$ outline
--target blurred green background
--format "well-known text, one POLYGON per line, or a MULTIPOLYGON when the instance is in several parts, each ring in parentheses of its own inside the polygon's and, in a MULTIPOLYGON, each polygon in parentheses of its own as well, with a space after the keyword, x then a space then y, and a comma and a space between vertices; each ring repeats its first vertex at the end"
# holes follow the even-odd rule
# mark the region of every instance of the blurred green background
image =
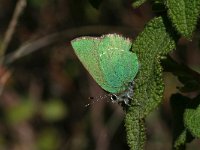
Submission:
MULTIPOLYGON (((0 47, 5 46, 5 37, 8 31, 11 31, 13 27, 8 27, 13 17, 20 1, 26 2, 25 7, 21 6, 21 14, 17 21, 12 35, 6 48, 0 48, 1 57, 0 60, 5 62, 0 66, 0 150, 124 150, 129 149, 126 142, 126 134, 123 121, 124 116, 124 112, 121 106, 112 103, 106 100, 100 100, 94 103, 88 98, 92 96, 95 99, 106 94, 95 82, 89 75, 76 57, 70 44, 71 39, 81 36, 99 36, 106 33, 118 33, 134 39, 148 21, 155 16, 149 2, 136 9, 132 9, 131 0, 36 0, 0 0, 0 47), (88 103, 92 103, 88 108, 84 105, 88 103)), ((180 84, 177 79, 170 73, 165 73, 166 88, 165 93, 165 100, 160 109, 152 113, 147 120, 147 134, 148 141, 146 145, 146 150, 167 150, 171 149, 172 136, 171 133, 171 112, 169 107, 168 100, 171 94, 177 92, 176 86, 180 84)), ((199 41, 190 42, 188 47, 184 47, 188 43, 183 40, 180 45, 186 49, 180 59, 187 59, 187 63, 193 66, 200 63, 197 56, 199 56, 199 41), (192 53, 187 54, 187 49, 193 49, 192 53)), ((199 149, 200 142, 196 139, 187 148, 192 150, 199 149)))

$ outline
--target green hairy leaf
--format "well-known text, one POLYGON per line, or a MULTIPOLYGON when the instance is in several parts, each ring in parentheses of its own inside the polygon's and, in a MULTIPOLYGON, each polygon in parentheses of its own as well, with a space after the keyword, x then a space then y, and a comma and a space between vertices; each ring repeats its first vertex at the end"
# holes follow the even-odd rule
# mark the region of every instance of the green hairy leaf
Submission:
POLYGON ((134 0, 132 4, 133 7, 136 8, 143 4, 146 0, 134 0))
POLYGON ((174 148, 176 149, 180 149, 181 147, 185 147, 185 145, 187 134, 186 130, 184 130, 179 136, 176 140, 174 144, 174 148))
POLYGON ((132 150, 142 150, 144 149, 144 145, 146 140, 145 129, 144 120, 140 119, 139 112, 135 112, 136 114, 134 116, 130 114, 127 114, 126 117, 126 123, 127 139, 128 143, 131 149, 132 150))
POLYGON ((168 14, 171 19, 172 22, 175 27, 180 34, 185 37, 190 39, 192 35, 192 34, 195 29, 197 22, 198 16, 199 18, 200 8, 200 0, 167 0, 166 3, 166 4, 168 8, 168 14))
POLYGON ((191 132, 194 137, 200 138, 200 105, 195 109, 186 109, 185 113, 184 114, 184 122, 187 129, 191 132))
POLYGON ((191 142, 195 137, 198 138, 200 134, 199 125, 200 127, 200 119, 199 114, 200 114, 199 100, 200 96, 198 96, 193 99, 191 99, 187 97, 177 93, 172 95, 170 101, 172 109, 173 115, 173 141, 174 145, 173 145, 175 149, 185 149, 187 143, 191 142))
POLYGON ((134 99, 131 104, 128 111, 126 116, 125 125, 127 129, 128 143, 132 150, 142 150, 145 140, 145 135, 143 134, 138 135, 135 130, 142 131, 144 130, 144 125, 139 123, 153 110, 159 105, 162 99, 163 92, 164 90, 164 86, 162 78, 162 68, 160 64, 161 58, 171 51, 171 50, 175 48, 175 42, 173 38, 167 33, 165 25, 163 19, 160 17, 158 17, 149 22, 141 34, 137 38, 133 43, 132 48, 132 52, 136 53, 139 59, 140 68, 137 77, 136 75, 134 94, 134 99))

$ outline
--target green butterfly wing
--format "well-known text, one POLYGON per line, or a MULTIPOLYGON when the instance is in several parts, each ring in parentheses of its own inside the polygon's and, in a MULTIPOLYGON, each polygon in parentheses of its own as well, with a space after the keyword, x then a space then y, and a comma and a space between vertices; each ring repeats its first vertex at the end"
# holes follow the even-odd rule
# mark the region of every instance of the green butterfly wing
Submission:
POLYGON ((107 91, 113 93, 119 93, 127 89, 129 82, 132 82, 138 71, 138 62, 136 54, 129 51, 131 46, 131 42, 127 39, 119 35, 115 34, 108 34, 99 38, 85 37, 75 39, 71 42, 76 54, 85 67, 91 75, 102 88, 107 91))
POLYGON ((136 54, 130 51, 131 46, 131 42, 130 40, 116 34, 108 34, 103 37, 99 45, 99 50, 101 55, 100 60, 101 64, 100 64, 102 69, 104 73, 105 79, 109 85, 112 85, 112 88, 109 89, 110 92, 115 93, 119 93, 127 89, 130 81, 131 82, 132 82, 136 75, 138 71, 139 66, 138 61, 136 54))
POLYGON ((98 46, 100 41, 98 39, 90 37, 80 37, 82 38, 78 38, 71 41, 72 46, 76 54, 81 62, 91 75, 96 81, 97 83, 101 83, 106 81, 103 78, 103 73, 100 67, 99 61, 98 46))

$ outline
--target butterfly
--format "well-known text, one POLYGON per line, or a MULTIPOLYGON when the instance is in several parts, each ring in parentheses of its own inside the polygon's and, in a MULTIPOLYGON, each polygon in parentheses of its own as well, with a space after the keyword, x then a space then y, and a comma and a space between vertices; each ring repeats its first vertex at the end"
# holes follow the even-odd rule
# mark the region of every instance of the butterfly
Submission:
POLYGON ((81 62, 90 74, 94 79, 103 89, 111 94, 111 100, 119 102, 124 101, 125 104, 128 104, 130 99, 132 99, 133 95, 133 89, 134 83, 133 81, 137 74, 139 69, 139 63, 137 55, 131 51, 130 52, 131 46, 131 40, 120 35, 116 34, 107 34, 100 37, 92 37, 86 36, 77 38, 71 41, 71 44, 77 56, 81 62))

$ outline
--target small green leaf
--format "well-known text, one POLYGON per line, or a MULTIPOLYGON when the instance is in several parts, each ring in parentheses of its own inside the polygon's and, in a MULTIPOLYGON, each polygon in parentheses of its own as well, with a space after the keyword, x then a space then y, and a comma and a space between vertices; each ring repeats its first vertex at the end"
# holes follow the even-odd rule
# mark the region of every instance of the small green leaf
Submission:
POLYGON ((174 144, 175 149, 180 149, 181 147, 185 147, 186 140, 187 136, 187 132, 185 129, 179 136, 179 138, 178 136, 174 144))
POLYGON ((170 103, 173 115, 172 121, 173 123, 173 147, 178 150, 184 149, 186 143, 187 137, 186 130, 184 126, 183 119, 183 114, 187 105, 187 104, 190 99, 177 93, 178 94, 173 94, 170 99, 170 103))
POLYGON ((181 35, 185 37, 190 39, 194 30, 195 30, 200 11, 200 0, 167 0, 168 14, 177 30, 181 35))
POLYGON ((200 138, 200 105, 195 109, 186 109, 184 115, 184 122, 187 129, 191 132, 194 137, 200 138))
POLYGON ((136 8, 143 4, 146 0, 134 0, 134 2, 132 4, 133 7, 136 8))
POLYGON ((191 142, 194 138, 195 137, 191 135, 191 133, 185 125, 184 114, 187 109, 196 107, 198 105, 198 101, 199 97, 194 98, 196 99, 191 99, 182 95, 178 93, 174 94, 173 94, 170 99, 170 103, 172 108, 173 118, 173 141, 174 145, 173 145, 175 149, 180 150, 185 149, 186 143, 187 143, 191 142))

